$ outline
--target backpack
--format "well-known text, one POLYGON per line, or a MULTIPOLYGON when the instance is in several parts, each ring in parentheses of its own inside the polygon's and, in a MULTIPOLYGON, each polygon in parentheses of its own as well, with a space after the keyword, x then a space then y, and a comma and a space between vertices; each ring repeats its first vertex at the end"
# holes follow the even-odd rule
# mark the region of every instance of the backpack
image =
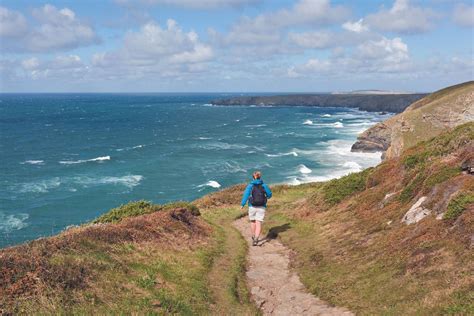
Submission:
POLYGON ((253 185, 251 195, 249 201, 252 206, 265 206, 267 201, 267 198, 265 190, 261 184, 257 185, 253 185))

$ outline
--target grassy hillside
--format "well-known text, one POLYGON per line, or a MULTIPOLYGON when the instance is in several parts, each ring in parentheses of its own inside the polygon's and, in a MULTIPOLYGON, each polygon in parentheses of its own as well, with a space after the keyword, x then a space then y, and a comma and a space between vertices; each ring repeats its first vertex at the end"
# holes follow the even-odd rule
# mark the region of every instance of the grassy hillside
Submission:
POLYGON ((416 145, 421 141, 424 141, 436 136, 446 130, 474 120, 474 81, 470 81, 443 89, 433 93, 413 103, 403 112, 381 123, 377 124, 359 135, 358 140, 353 146, 353 150, 360 151, 386 150, 385 154, 387 158, 397 157, 406 149, 416 145))
POLYGON ((229 229, 230 223, 239 214, 226 212, 203 219, 194 205, 179 202, 167 205, 154 205, 140 200, 114 209, 100 217, 92 224, 70 229, 55 237, 41 239, 22 245, 0 250, 0 314, 177 314, 188 315, 218 313, 221 308, 233 309, 244 314, 255 313, 243 281, 246 245, 235 230, 229 229))
MULTIPOLYGON (((269 218, 265 225, 268 233, 279 238, 294 251, 293 265, 309 290, 319 297, 339 306, 344 306, 361 315, 385 314, 390 315, 466 315, 474 313, 474 266, 473 243, 472 238, 474 231, 474 177, 461 172, 461 162, 471 157, 474 150, 474 122, 459 127, 434 139, 422 143, 406 152, 399 158, 388 160, 375 168, 324 183, 315 183, 296 186, 274 186, 274 199, 270 201, 269 218), (422 205, 430 214, 416 223, 408 224, 401 222, 407 212, 421 197, 427 197, 422 205)), ((219 212, 226 199, 229 206, 237 204, 241 187, 213 194, 196 202, 200 207, 219 212)))

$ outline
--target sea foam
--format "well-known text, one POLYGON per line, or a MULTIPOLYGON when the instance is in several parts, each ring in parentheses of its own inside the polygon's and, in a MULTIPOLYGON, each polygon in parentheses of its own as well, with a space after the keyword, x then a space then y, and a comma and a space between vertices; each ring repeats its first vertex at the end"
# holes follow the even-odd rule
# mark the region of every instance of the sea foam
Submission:
POLYGON ((68 161, 59 161, 60 164, 77 164, 91 162, 102 162, 111 160, 111 157, 109 156, 101 156, 103 157, 98 157, 91 159, 84 160, 68 161))
POLYGON ((24 213, 12 214, 8 215, 2 212, 0 212, 0 232, 7 233, 8 233, 14 230, 19 230, 28 226, 28 223, 26 222, 29 217, 29 215, 24 213))
POLYGON ((39 165, 43 165, 44 163, 44 161, 42 160, 27 160, 25 161, 20 163, 20 164, 24 164, 39 165))

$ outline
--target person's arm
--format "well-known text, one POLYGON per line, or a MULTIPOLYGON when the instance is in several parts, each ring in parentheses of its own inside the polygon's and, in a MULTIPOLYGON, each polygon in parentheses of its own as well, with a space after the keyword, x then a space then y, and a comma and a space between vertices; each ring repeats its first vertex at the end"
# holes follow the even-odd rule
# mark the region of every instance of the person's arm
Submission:
POLYGON ((263 186, 265 190, 267 198, 268 199, 270 199, 272 197, 272 193, 269 187, 265 184, 263 184, 263 186))
POLYGON ((251 192, 252 185, 250 183, 246 188, 243 194, 243 195, 241 203, 241 207, 244 207, 246 204, 248 199, 249 199, 251 192))

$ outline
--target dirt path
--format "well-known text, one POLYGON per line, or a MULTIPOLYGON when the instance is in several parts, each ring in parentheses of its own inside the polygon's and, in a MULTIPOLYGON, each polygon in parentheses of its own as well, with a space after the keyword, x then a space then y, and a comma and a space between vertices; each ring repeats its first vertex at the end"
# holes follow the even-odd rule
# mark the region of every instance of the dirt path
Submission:
POLYGON ((239 230, 249 243, 248 264, 248 269, 247 273, 248 283, 253 299, 264 315, 354 315, 346 309, 337 307, 332 307, 307 292, 303 284, 301 283, 297 274, 289 270, 289 249, 284 246, 276 239, 272 239, 262 242, 260 246, 252 246, 250 242, 250 237, 249 226, 247 218, 243 218, 234 222, 234 226, 239 230))

